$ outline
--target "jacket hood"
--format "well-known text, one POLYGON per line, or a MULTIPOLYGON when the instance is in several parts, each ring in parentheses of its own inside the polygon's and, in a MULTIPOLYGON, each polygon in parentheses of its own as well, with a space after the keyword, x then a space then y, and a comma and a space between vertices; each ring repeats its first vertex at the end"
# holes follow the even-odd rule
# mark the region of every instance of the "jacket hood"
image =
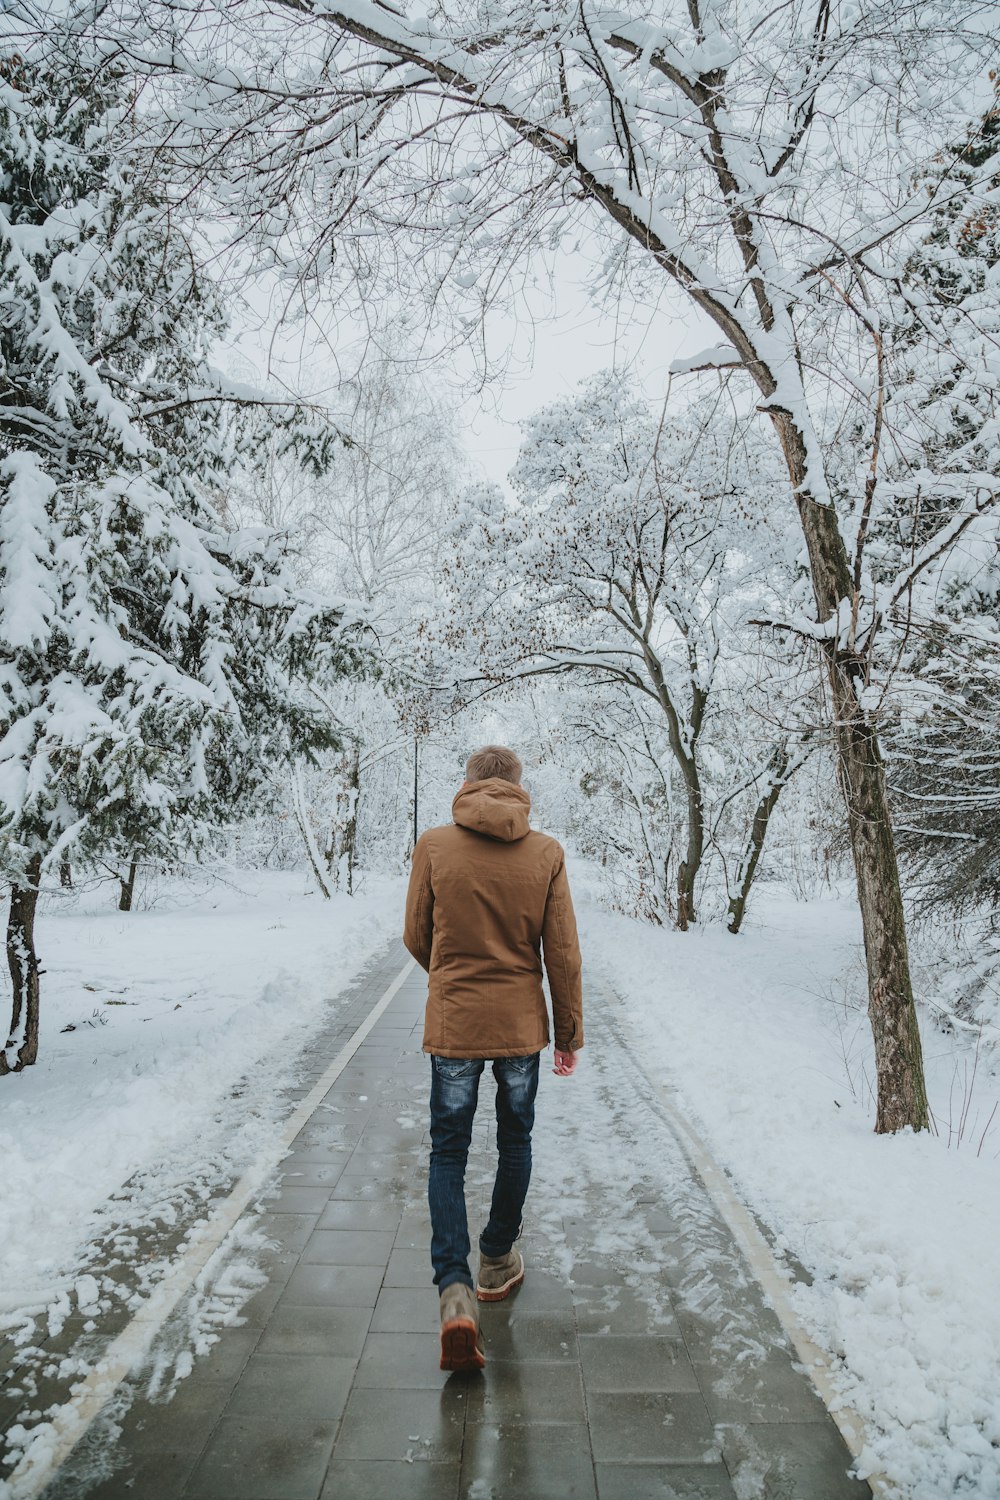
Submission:
POLYGON ((500 841, 513 842, 524 838, 530 830, 528 817, 531 805, 529 794, 520 786, 499 778, 491 778, 466 784, 453 799, 452 810, 455 823, 472 831, 500 841))

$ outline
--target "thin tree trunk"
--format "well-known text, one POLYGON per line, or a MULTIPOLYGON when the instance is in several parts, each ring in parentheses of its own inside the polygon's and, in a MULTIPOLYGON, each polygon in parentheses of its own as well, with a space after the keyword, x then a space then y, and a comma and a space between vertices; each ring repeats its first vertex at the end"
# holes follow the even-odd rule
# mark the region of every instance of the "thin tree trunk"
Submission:
POLYGON ((729 902, 730 921, 727 930, 734 935, 740 932, 750 892, 755 878, 771 815, 782 790, 787 783, 789 757, 785 747, 778 747, 775 752, 772 774, 767 791, 761 796, 754 814, 747 849, 741 862, 739 889, 729 902))
MULTIPOLYGON (((677 878, 678 907, 675 926, 685 932, 696 919, 695 887, 704 852, 705 836, 705 814, 697 758, 697 747, 708 697, 691 677, 692 700, 689 720, 684 727, 668 689, 660 660, 648 640, 643 640, 643 654, 647 670, 666 718, 669 744, 684 781, 687 804, 687 842, 684 859, 679 864, 677 878)), ((634 609, 633 618, 641 629, 638 611, 634 609)))
POLYGON ((327 870, 337 886, 346 860, 347 894, 353 894, 353 878, 356 860, 356 850, 360 773, 361 741, 355 741, 349 759, 346 785, 337 794, 337 815, 330 830, 326 858, 327 870))
POLYGON ((697 767, 693 757, 678 757, 686 785, 688 815, 687 822, 687 842, 684 859, 679 862, 677 877, 677 889, 678 905, 676 923, 678 930, 685 931, 696 921, 695 886, 704 853, 705 833, 704 804, 697 767))
MULTIPOLYGON (((894 1132, 909 1126, 918 1131, 930 1127, 918 1022, 913 996, 900 877, 892 829, 883 761, 875 728, 867 722, 858 697, 865 669, 857 650, 832 639, 823 645, 832 697, 834 735, 858 888, 868 973, 869 1015, 873 1034, 877 1074, 877 1133, 894 1132)), ((772 411, 788 464, 807 545, 819 619, 829 620, 839 608, 849 608, 855 596, 854 579, 834 510, 816 502, 808 491, 805 443, 790 414, 772 411)))
POLYGON ((360 742, 356 742, 352 753, 350 778, 348 788, 350 802, 348 818, 344 828, 342 844, 342 857, 346 855, 347 867, 347 893, 353 896, 353 880, 356 860, 357 842, 358 806, 360 791, 360 763, 361 749, 360 742))
POLYGON ((16 1059, 12 1065, 5 1049, 0 1052, 0 1074, 20 1070, 35 1063, 38 1051, 40 983, 40 972, 34 941, 34 924, 41 871, 41 855, 35 854, 28 863, 26 885, 12 887, 6 938, 6 948, 13 993, 11 1026, 6 1048, 18 1046, 18 1034, 21 1033, 16 1059))
POLYGON ((134 858, 130 863, 127 877, 120 880, 120 893, 118 909, 123 912, 130 912, 132 908, 135 882, 137 871, 137 862, 134 858))
POLYGON ((291 785, 293 809, 313 875, 320 892, 325 899, 331 899, 331 891, 324 876, 322 858, 308 818, 301 781, 300 769, 297 764, 292 768, 291 785))

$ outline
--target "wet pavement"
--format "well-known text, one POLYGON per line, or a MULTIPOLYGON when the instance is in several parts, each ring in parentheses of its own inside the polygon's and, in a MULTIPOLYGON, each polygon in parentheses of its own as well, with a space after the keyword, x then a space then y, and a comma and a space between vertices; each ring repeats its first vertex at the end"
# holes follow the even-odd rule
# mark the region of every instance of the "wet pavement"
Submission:
MULTIPOLYGON (((272 1246, 257 1258, 266 1279, 242 1310, 242 1326, 227 1329, 167 1401, 147 1399, 142 1378, 123 1388, 44 1492, 47 1500, 526 1500, 864 1500, 870 1489, 849 1477, 850 1456, 835 1423, 813 1390, 711 1200, 691 1170, 624 1043, 612 997, 589 994, 585 1061, 572 1080, 558 1080, 542 1062, 533 1182, 525 1212, 526 1283, 505 1302, 482 1307, 488 1364, 482 1375, 446 1375, 437 1370, 437 1294, 432 1286, 426 1201, 428 1061, 419 1050, 426 977, 415 968, 295 1140, 260 1225, 272 1246)), ((329 1035, 313 1050, 301 1093, 312 1085, 401 969, 406 953, 396 945, 346 997, 329 1035)), ((486 1215, 493 1169, 493 1083, 488 1069, 483 1078, 467 1188, 473 1240, 486 1215)))

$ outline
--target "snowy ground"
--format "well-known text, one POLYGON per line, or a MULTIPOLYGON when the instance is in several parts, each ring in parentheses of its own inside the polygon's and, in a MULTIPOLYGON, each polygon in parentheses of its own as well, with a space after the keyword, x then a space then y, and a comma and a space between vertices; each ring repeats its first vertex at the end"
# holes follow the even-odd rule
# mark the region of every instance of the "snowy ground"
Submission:
POLYGON ((661 932, 588 908, 581 922, 586 954, 624 997, 635 1043, 676 1087, 690 1114, 750 1205, 816 1279, 794 1292, 800 1315, 815 1339, 842 1361, 838 1384, 868 1425, 870 1470, 883 1473, 908 1500, 943 1500, 947 1496, 1000 1497, 1000 1115, 989 1120, 1000 1091, 995 1059, 982 1052, 973 1082, 974 1044, 967 1034, 947 1035, 924 1018, 924 1042, 938 1135, 874 1137, 873 1072, 856 910, 850 900, 797 903, 761 893, 751 929, 736 940, 719 928, 685 934, 661 932))
POLYGON ((280 1090, 293 1081, 297 1056, 337 996, 398 928, 401 886, 392 881, 357 899, 321 900, 298 875, 228 872, 227 883, 164 882, 151 909, 120 914, 110 885, 73 901, 54 898, 38 916, 37 937, 43 969, 41 1061, 0 1086, 0 1327, 30 1340, 35 1319, 57 1326, 63 1316, 87 1306, 88 1284, 78 1286, 80 1254, 88 1243, 121 1219, 135 1225, 176 1215, 179 1201, 241 1171, 269 1134, 281 1107, 280 1090), (109 1216, 106 1204, 131 1178, 129 1201, 109 1216), (236 1095, 233 1088, 246 1076, 252 1087, 236 1095))

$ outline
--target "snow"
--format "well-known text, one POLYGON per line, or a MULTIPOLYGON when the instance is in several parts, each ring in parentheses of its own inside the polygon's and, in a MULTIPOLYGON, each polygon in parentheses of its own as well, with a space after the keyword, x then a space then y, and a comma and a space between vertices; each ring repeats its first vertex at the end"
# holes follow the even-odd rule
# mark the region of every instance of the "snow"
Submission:
POLYGON ((284 1111, 282 1089, 295 1082, 296 1062, 335 999, 398 927, 399 883, 386 881, 360 897, 335 896, 330 902, 309 893, 300 874, 228 872, 231 883, 165 881, 153 909, 118 913, 109 884, 71 904, 52 897, 38 915, 37 936, 43 968, 43 1047, 35 1067, 4 1079, 0 1094, 0 1148, 5 1166, 0 1188, 0 1327, 30 1341, 38 1318, 55 1330, 74 1309, 94 1308, 100 1291, 92 1275, 78 1270, 88 1244, 114 1227, 175 1219, 180 1201, 238 1173, 256 1156, 284 1111), (237 1095, 233 1089, 249 1076, 253 1087, 237 1095))
POLYGON ((739 366, 742 362, 734 346, 726 344, 717 344, 692 355, 672 361, 668 368, 669 375, 681 375, 712 368, 727 368, 739 366))
POLYGON ((849 898, 802 903, 761 891, 747 932, 734 940, 719 926, 685 934, 661 931, 588 907, 581 925, 586 964, 615 987, 623 1002, 620 1016, 647 1065, 677 1089, 682 1104, 745 1200, 814 1279, 794 1288, 795 1304, 808 1333, 833 1357, 839 1391, 867 1424, 864 1471, 884 1475, 893 1494, 912 1500, 941 1500, 950 1495, 1000 1496, 1000 1141, 1000 1129, 987 1127, 1000 1079, 982 1060, 971 1097, 963 1094, 965 1050, 973 1040, 942 1035, 923 1014, 929 1094, 941 1134, 874 1136, 871 1057, 856 905, 849 898), (968 1103, 966 1127, 956 1149, 955 1135, 968 1103))

